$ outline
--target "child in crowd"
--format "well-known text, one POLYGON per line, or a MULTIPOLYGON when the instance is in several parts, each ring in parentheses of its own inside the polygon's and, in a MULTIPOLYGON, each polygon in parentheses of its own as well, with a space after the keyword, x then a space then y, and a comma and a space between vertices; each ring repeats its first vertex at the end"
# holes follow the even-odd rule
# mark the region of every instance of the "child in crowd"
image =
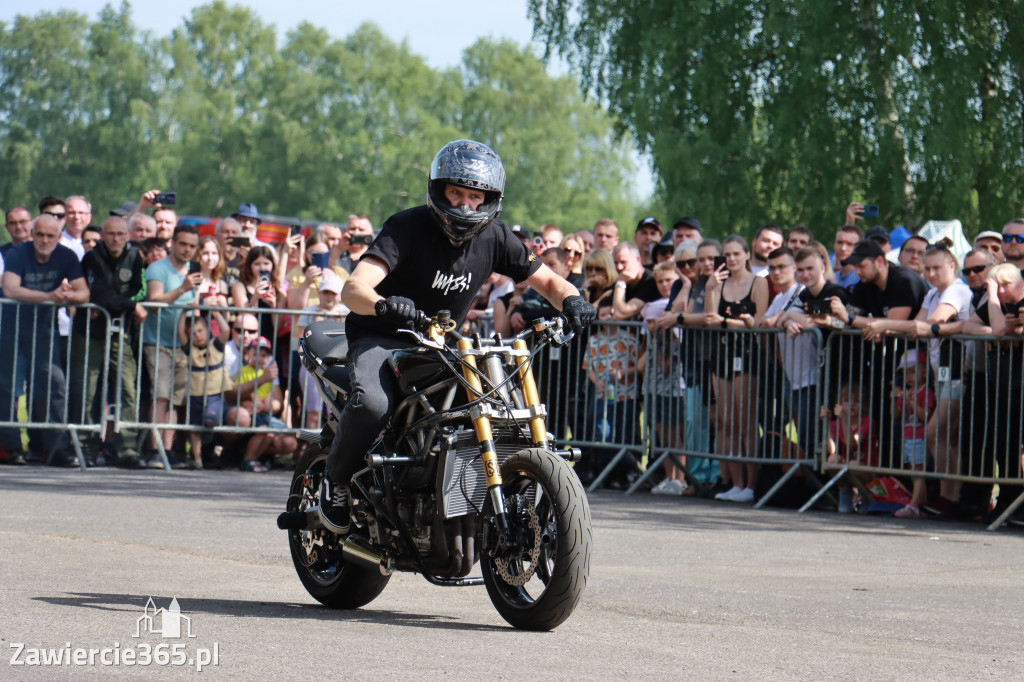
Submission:
MULTIPOLYGON (((611 296, 607 296, 598 302, 597 309, 599 322, 589 340, 583 364, 597 395, 593 441, 617 444, 632 444, 635 419, 635 407, 637 396, 637 371, 638 343, 636 338, 622 327, 605 324, 614 320, 611 296)), ((621 485, 626 481, 619 480, 616 484, 621 485)), ((597 474, 602 463, 598 462, 597 474)))
MULTIPOLYGON (((649 341, 639 360, 639 370, 644 376, 645 395, 649 401, 648 409, 651 414, 658 445, 663 448, 685 449, 685 386, 682 375, 680 333, 679 328, 659 329, 656 322, 668 308, 670 295, 673 285, 680 277, 673 260, 657 263, 654 268, 654 276, 661 298, 645 304, 640 313, 645 322, 649 341)), ((652 489, 652 494, 677 495, 687 494, 688 488, 683 470, 675 463, 686 465, 685 455, 665 458, 663 463, 666 478, 652 489)))
MULTIPOLYGON (((304 314, 299 316, 296 325, 300 339, 305 328, 314 322, 324 320, 329 316, 336 320, 342 319, 350 310, 340 302, 340 294, 343 283, 340 277, 331 272, 324 272, 319 287, 319 300, 317 305, 311 305, 304 308, 304 314)), ((315 380, 303 366, 300 373, 305 398, 305 428, 318 430, 320 426, 320 419, 324 401, 316 387, 315 380)))
MULTIPOLYGON (((241 401, 242 414, 238 418, 238 426, 248 426, 243 415, 252 415, 252 423, 259 427, 274 429, 286 429, 286 424, 277 416, 283 408, 283 396, 280 386, 271 382, 258 385, 252 398, 241 401)), ((246 444, 244 459, 240 466, 245 471, 262 473, 268 470, 260 461, 260 456, 293 452, 297 447, 297 439, 289 434, 253 434, 246 444)), ((259 378, 273 361, 273 346, 266 337, 261 336, 246 347, 243 357, 243 365, 235 382, 240 385, 259 378)))
MULTIPOLYGON (((222 332, 221 338, 210 338, 210 324, 205 317, 197 313, 179 315, 178 335, 182 350, 189 359, 189 382, 188 423, 193 426, 211 428, 221 424, 224 411, 223 392, 233 386, 224 361, 224 343, 227 337, 228 325, 219 311, 211 311, 222 332)), ((192 430, 189 434, 192 459, 191 468, 203 469, 202 450, 202 432, 192 430)))
MULTIPOLYGON (((834 411, 834 419, 830 422, 827 449, 829 462, 869 466, 879 466, 878 447, 878 437, 873 420, 862 408, 861 399, 861 387, 857 384, 852 383, 841 387, 839 395, 839 402, 834 411)), ((839 502, 839 513, 849 513, 853 511, 853 489, 847 481, 843 480, 838 485, 840 493, 839 502)), ((822 407, 823 417, 828 418, 828 408, 822 407)))
MULTIPOLYGON (((901 415, 904 430, 903 447, 903 462, 912 466, 915 471, 924 471, 928 453, 925 439, 927 422, 936 404, 935 392, 928 384, 927 378, 928 372, 927 355, 924 351, 908 350, 897 367, 904 372, 903 382, 897 379, 893 388, 894 413, 901 415)), ((926 500, 927 493, 925 479, 919 476, 913 478, 913 486, 910 503, 894 513, 897 518, 917 518, 921 516, 920 507, 926 500)))

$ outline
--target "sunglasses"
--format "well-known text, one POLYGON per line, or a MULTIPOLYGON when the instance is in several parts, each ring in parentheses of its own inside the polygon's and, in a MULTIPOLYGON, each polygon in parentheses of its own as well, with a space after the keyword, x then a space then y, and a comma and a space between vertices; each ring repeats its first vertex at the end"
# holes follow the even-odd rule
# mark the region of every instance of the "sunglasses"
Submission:
POLYGON ((254 334, 258 333, 260 331, 257 329, 249 329, 237 328, 233 328, 233 331, 239 334, 245 333, 254 334))
POLYGON ((61 212, 61 213, 45 211, 44 210, 43 214, 53 217, 59 220, 66 219, 66 213, 61 212))
POLYGON ((1002 239, 1003 243, 1008 244, 1015 241, 1018 244, 1024 244, 1024 234, 1003 234, 1002 239))
POLYGON ((577 257, 581 256, 583 252, 578 250, 566 249, 565 248, 566 253, 570 255, 573 255, 577 257))
POLYGON ((587 266, 585 269, 586 272, 604 272, 604 269, 600 267, 594 266, 587 266))
POLYGON ((675 261, 676 266, 681 269, 685 267, 692 268, 696 266, 697 262, 697 258, 688 259, 680 260, 675 261))
POLYGON ((986 270, 990 266, 986 265, 979 265, 972 267, 966 267, 962 269, 962 270, 965 275, 980 274, 986 270))

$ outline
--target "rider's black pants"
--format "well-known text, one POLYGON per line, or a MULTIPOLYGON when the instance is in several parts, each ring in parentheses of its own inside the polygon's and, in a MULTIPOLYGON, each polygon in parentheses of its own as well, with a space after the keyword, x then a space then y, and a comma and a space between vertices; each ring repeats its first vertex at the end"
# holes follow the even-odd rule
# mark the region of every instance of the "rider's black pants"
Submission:
POLYGON ((347 485, 352 475, 365 466, 365 456, 370 445, 376 440, 401 399, 398 383, 393 371, 387 362, 393 350, 410 347, 414 342, 391 338, 377 337, 366 337, 351 343, 349 349, 351 388, 350 399, 340 415, 340 422, 327 462, 328 475, 334 484, 347 485))

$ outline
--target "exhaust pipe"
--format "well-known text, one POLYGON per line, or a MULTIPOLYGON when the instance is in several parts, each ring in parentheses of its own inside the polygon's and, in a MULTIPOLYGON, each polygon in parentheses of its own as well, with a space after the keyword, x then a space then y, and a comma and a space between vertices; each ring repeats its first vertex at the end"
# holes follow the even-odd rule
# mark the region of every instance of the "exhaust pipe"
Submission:
POLYGON ((391 559, 381 554, 360 536, 350 535, 344 541, 342 545, 342 553, 345 560, 365 568, 378 569, 382 575, 387 576, 393 572, 393 563, 391 559))

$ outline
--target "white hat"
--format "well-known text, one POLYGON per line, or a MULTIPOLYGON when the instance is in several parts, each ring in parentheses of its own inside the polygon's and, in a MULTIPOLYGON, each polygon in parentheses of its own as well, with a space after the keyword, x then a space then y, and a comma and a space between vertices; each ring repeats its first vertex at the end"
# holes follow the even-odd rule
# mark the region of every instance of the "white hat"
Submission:
POLYGON ((343 284, 341 278, 333 272, 329 271, 325 271, 321 277, 321 281, 318 287, 318 291, 330 291, 340 295, 343 284))

